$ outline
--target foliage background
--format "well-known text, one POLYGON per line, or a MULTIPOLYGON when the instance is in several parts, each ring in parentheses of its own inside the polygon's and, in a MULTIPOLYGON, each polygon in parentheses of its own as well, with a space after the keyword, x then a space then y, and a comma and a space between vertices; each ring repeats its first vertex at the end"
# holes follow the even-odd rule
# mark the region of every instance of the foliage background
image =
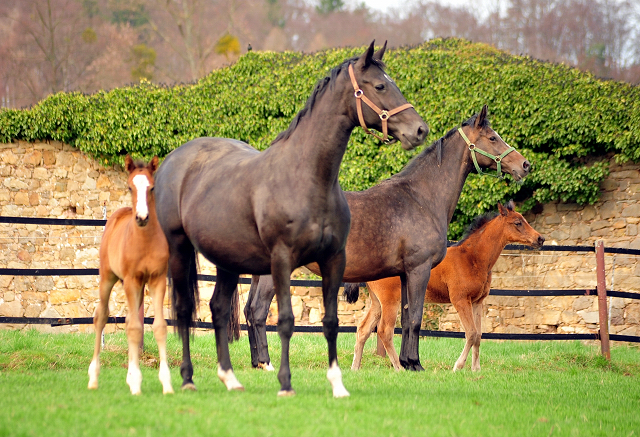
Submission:
MULTIPOLYGON (((640 161, 640 100, 638 87, 624 83, 600 79, 571 67, 508 54, 490 46, 459 39, 433 39, 421 45, 389 50, 385 56, 389 74, 430 126, 429 144, 488 104, 493 128, 533 163, 533 171, 522 186, 472 174, 467 181, 450 228, 450 238, 458 238, 465 225, 477 214, 495 208, 497 202, 514 198, 525 211, 537 204, 557 200, 582 204, 593 203, 598 199, 600 181, 606 176, 609 159, 613 156, 619 161, 640 161)), ((364 48, 340 48, 309 54, 294 52, 249 52, 231 66, 215 71, 195 83, 166 87, 143 81, 138 85, 85 95, 78 93, 57 93, 28 110, 1 110, 0 115, 0 143, 15 140, 58 140, 74 146, 107 165, 121 163, 128 152, 136 157, 164 156, 183 143, 200 136, 216 136, 240 139, 263 151, 304 105, 315 83, 346 58, 360 54, 364 48)), ((381 145, 358 128, 354 131, 341 168, 341 183, 344 190, 363 190, 398 172, 416 152, 404 152, 397 144, 381 145)))

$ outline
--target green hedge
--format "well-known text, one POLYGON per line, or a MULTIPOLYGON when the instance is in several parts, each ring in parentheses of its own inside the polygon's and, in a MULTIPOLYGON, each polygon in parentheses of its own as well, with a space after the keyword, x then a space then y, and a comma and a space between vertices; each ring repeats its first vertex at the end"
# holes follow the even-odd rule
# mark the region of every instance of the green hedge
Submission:
MULTIPOLYGON (((486 45, 455 39, 435 39, 418 46, 388 51, 385 58, 390 76, 394 78, 405 95, 431 127, 428 144, 488 104, 493 128, 532 162, 534 170, 522 186, 488 177, 469 176, 450 230, 450 238, 458 237, 466 223, 479 212, 495 209, 497 202, 514 198, 527 210, 537 204, 557 200, 585 204, 597 201, 600 181, 606 176, 608 157, 614 154, 619 161, 640 161, 640 93, 638 88, 624 83, 602 80, 573 68, 508 54, 486 45)), ((121 163, 126 152, 138 157, 164 156, 182 143, 199 136, 219 136, 239 139, 264 150, 303 106, 317 80, 348 57, 360 54, 365 47, 330 50, 313 54, 250 52, 233 65, 216 71, 194 84, 166 87, 148 83, 85 95, 77 93, 59 93, 26 110, 4 110, 0 112, 0 143, 15 140, 59 140, 74 146, 106 164, 121 163)), ((345 190, 362 190, 399 171, 414 154, 404 151, 397 145, 381 145, 358 129, 354 131, 342 166, 341 183, 345 190)))

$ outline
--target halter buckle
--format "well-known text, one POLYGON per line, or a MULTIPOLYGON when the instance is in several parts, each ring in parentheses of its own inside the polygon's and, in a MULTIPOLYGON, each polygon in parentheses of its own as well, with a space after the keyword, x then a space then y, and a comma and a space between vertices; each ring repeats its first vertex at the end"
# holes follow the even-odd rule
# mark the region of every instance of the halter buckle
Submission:
POLYGON ((383 109, 379 115, 379 116, 381 120, 387 120, 389 117, 388 111, 384 110, 383 109))
POLYGON ((363 95, 364 94, 362 90, 360 89, 356 89, 354 93, 355 98, 360 99, 363 95))

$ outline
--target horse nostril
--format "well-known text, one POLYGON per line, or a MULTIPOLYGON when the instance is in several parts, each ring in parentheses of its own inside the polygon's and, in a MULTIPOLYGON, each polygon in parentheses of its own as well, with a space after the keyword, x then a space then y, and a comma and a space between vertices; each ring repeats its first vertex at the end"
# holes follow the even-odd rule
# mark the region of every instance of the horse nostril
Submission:
POLYGON ((522 165, 523 169, 528 172, 530 171, 531 167, 531 165, 529 161, 527 160, 525 160, 522 165))
POLYGON ((545 240, 545 238, 541 236, 539 236, 538 239, 538 243, 541 247, 544 244, 545 240))

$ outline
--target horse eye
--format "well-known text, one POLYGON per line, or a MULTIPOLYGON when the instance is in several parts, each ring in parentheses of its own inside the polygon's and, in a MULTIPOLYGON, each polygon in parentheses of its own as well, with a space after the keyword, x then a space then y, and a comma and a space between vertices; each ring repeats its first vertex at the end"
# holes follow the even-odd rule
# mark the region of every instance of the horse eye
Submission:
POLYGON ((496 137, 494 136, 492 136, 488 139, 490 139, 490 141, 496 141, 496 137))
POLYGON ((130 187, 128 187, 129 192, 132 192, 132 188, 130 187))
POLYGON ((515 221, 514 224, 517 226, 521 226, 522 224, 522 222, 518 220, 519 221, 515 221))
POLYGON ((150 192, 154 191, 155 186, 154 188, 153 185, 150 189, 150 192))
POLYGON ((385 89, 385 85, 383 84, 379 84, 375 86, 375 89, 378 91, 383 91, 385 89))

